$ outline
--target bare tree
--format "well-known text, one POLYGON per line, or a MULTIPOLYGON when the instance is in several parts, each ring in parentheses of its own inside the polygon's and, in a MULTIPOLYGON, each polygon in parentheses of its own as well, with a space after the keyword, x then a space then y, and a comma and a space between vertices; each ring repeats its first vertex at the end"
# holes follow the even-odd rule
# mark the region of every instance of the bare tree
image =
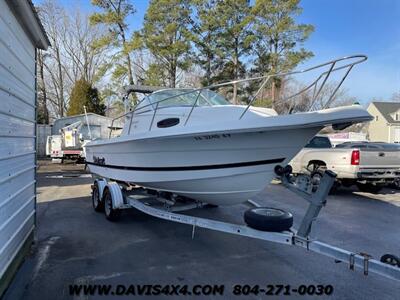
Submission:
POLYGON ((46 83, 44 79, 44 58, 45 54, 43 50, 38 50, 37 55, 37 66, 38 88, 38 122, 44 124, 49 124, 49 112, 47 100, 47 96, 46 83))
POLYGON ((67 64, 65 68, 68 68, 67 75, 70 81, 75 82, 82 78, 93 84, 97 81, 104 75, 105 69, 101 67, 105 60, 109 49, 108 47, 94 47, 93 42, 97 40, 104 33, 105 29, 103 26, 93 26, 89 24, 88 17, 77 10, 74 14, 66 18, 64 26, 68 29, 64 31, 63 43, 65 59, 67 64))
POLYGON ((68 106, 69 98, 72 87, 76 81, 82 78, 94 85, 102 77, 107 69, 103 67, 105 59, 108 54, 109 49, 106 47, 99 48, 93 47, 94 41, 104 34, 105 27, 101 26, 91 26, 87 16, 78 11, 71 13, 53 1, 46 0, 38 8, 40 17, 51 42, 52 46, 44 55, 40 54, 38 58, 38 65, 39 85, 41 98, 46 105, 46 109, 56 118, 65 116, 68 106))
POLYGON ((55 115, 58 117, 64 116, 66 109, 65 75, 65 70, 63 70, 62 51, 62 36, 65 29, 63 26, 63 21, 66 17, 64 10, 51 1, 45 1, 39 8, 39 14, 44 25, 52 46, 48 51, 45 59, 42 60, 44 79, 48 81, 47 86, 46 99, 52 104, 55 115))
POLYGON ((391 98, 391 100, 396 102, 400 102, 400 91, 395 93, 394 93, 391 98))
POLYGON ((122 73, 127 73, 129 84, 134 84, 132 69, 132 60, 130 56, 131 48, 127 35, 128 31, 127 17, 135 13, 135 9, 131 2, 126 0, 92 0, 92 4, 102 10, 94 13, 90 16, 90 24, 97 25, 101 24, 108 27, 108 33, 106 33, 97 39, 97 46, 101 47, 113 45, 119 47, 119 56, 125 56, 127 66, 120 65, 120 69, 123 69, 122 73))
POLYGON ((348 95, 348 91, 342 87, 334 93, 338 83, 336 82, 327 82, 323 87, 318 96, 314 98, 314 92, 312 88, 301 92, 306 86, 292 78, 289 78, 281 82, 281 94, 282 92, 281 100, 277 101, 275 109, 280 112, 285 113, 290 113, 321 109, 340 106, 349 105, 356 102, 356 98, 348 95))

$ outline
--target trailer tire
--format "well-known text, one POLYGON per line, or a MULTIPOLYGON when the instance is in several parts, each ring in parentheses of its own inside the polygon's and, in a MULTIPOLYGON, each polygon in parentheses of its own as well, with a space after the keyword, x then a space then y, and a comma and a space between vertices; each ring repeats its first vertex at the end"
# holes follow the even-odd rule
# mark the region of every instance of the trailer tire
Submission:
POLYGON ((380 259, 381 262, 394 266, 396 266, 400 268, 400 258, 394 255, 390 254, 384 254, 380 259))
POLYGON ((258 230, 265 231, 276 232, 287 231, 292 227, 293 223, 293 218, 292 214, 283 210, 279 209, 272 208, 266 207, 258 207, 247 210, 244 215, 244 219, 246 224, 250 227, 258 230))
POLYGON ((103 194, 104 210, 107 221, 108 220, 113 222, 118 220, 119 219, 121 214, 121 210, 113 208, 113 204, 112 195, 108 187, 107 186, 104 190, 103 194))
POLYGON ((95 182, 93 186, 92 195, 92 203, 93 207, 96 212, 103 212, 104 210, 104 203, 101 198, 100 195, 99 187, 97 182, 95 182))

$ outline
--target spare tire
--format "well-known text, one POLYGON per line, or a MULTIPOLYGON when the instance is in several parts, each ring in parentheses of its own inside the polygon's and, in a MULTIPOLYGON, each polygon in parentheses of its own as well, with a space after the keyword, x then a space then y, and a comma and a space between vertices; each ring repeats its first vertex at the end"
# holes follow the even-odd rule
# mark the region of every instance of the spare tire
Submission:
POLYGON ((286 231, 292 227, 293 223, 293 218, 292 214, 283 210, 274 208, 262 207, 258 207, 247 210, 244 215, 244 219, 247 225, 252 228, 263 231, 277 232, 286 231))
POLYGON ((396 266, 400 268, 400 258, 394 255, 390 254, 384 254, 380 259, 381 262, 394 266, 396 266))

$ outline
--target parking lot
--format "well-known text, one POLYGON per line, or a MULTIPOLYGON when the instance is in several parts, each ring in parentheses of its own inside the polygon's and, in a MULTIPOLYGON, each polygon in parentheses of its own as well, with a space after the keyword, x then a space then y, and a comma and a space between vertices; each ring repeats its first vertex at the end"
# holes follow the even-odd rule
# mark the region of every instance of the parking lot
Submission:
MULTIPOLYGON (((5 299, 71 299, 69 284, 110 284, 114 286, 136 284, 173 284, 177 285, 218 284, 225 286, 225 294, 214 298, 233 298, 232 287, 237 284, 259 285, 278 284, 296 286, 303 285, 332 285, 334 290, 328 299, 399 299, 400 283, 372 274, 366 277, 359 271, 349 271, 347 263, 335 263, 332 259, 300 249, 201 229, 197 229, 193 240, 191 227, 154 218, 133 210, 125 211, 120 221, 116 223, 107 222, 103 214, 93 211, 90 197, 92 178, 84 172, 83 165, 64 164, 64 165, 41 162, 38 172, 38 189, 36 242, 30 255, 21 267, 5 295, 5 299)), ((323 209, 312 233, 321 240, 355 252, 366 252, 378 258, 385 253, 400 254, 400 192, 385 188, 379 195, 358 192, 346 188, 329 197, 327 206, 323 209)), ((296 227, 307 203, 278 184, 270 186, 254 199, 264 206, 277 207, 293 212, 296 227)), ((195 215, 241 223, 245 205, 223 208, 211 208, 187 212, 195 215)), ((245 299, 275 298, 270 296, 250 295, 245 299)), ((96 299, 96 296, 74 296, 78 299, 96 299)), ((300 296, 293 294, 285 297, 295 298, 300 296)), ((280 300, 286 296, 275 296, 280 300)), ((325 297, 313 296, 320 299, 325 297)))

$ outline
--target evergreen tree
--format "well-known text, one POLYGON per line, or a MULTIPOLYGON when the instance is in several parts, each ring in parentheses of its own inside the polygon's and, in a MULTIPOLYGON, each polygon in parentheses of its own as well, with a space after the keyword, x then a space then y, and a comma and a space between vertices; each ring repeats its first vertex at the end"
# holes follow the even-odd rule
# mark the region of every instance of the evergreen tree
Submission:
POLYGON ((122 78, 127 75, 129 84, 134 84, 132 68, 132 62, 130 54, 134 45, 131 44, 127 35, 128 27, 126 19, 130 15, 134 13, 135 9, 129 0, 91 0, 92 4, 96 6, 103 11, 94 13, 90 16, 90 21, 92 25, 102 24, 108 27, 108 33, 95 42, 94 47, 115 47, 119 50, 115 56, 114 54, 114 62, 105 66, 107 68, 112 65, 116 66, 113 76, 115 78, 122 78), (121 63, 117 60, 121 58, 125 58, 125 62, 121 63))
POLYGON ((192 21, 192 40, 196 47, 194 54, 194 60, 204 71, 204 76, 202 80, 202 85, 207 86, 216 81, 214 77, 216 69, 218 56, 223 56, 218 47, 217 40, 217 34, 220 27, 218 21, 216 6, 217 0, 194 0, 195 16, 192 21))
POLYGON ((152 62, 154 63, 150 63, 143 75, 142 83, 145 85, 154 86, 164 87, 169 85, 169 83, 167 79, 168 75, 164 69, 163 70, 163 66, 156 62, 152 62))
MULTIPOLYGON (((255 18, 255 25, 256 41, 254 51, 257 56, 253 72, 259 75, 273 74, 287 72, 293 69, 301 62, 313 56, 312 52, 299 47, 310 35, 314 29, 313 25, 305 24, 296 24, 295 17, 301 14, 302 10, 299 6, 299 0, 256 0, 252 11, 255 18)), ((281 82, 279 79, 274 79, 271 84, 272 90, 272 98, 273 104, 279 97, 279 89, 281 82)))
MULTIPOLYGON (((254 35, 251 29, 252 19, 250 4, 248 0, 218 0, 216 6, 216 13, 215 17, 218 23, 217 25, 219 29, 216 36, 216 47, 219 49, 218 54, 218 61, 217 66, 220 72, 218 78, 225 77, 225 80, 235 80, 240 79, 246 71, 242 59, 250 52, 254 39, 254 35)), ((238 100, 238 84, 234 84, 232 94, 233 103, 236 104, 238 100)))
POLYGON ((79 79, 81 80, 76 81, 72 89, 70 97, 69 105, 67 113, 68 116, 81 114, 84 113, 84 106, 86 106, 87 112, 95 113, 101 115, 105 115, 105 105, 101 101, 98 92, 97 88, 92 87, 90 83, 83 79, 79 79))
MULTIPOLYGON (((151 0, 144 21, 144 25, 142 33, 143 44, 156 60, 156 64, 159 68, 158 75, 167 74, 169 87, 175 87, 177 82, 177 74, 178 70, 187 70, 190 65, 190 57, 189 53, 191 48, 190 39, 190 30, 189 32, 191 8, 188 0, 151 0)), ((152 72, 154 75, 154 66, 152 72)))

